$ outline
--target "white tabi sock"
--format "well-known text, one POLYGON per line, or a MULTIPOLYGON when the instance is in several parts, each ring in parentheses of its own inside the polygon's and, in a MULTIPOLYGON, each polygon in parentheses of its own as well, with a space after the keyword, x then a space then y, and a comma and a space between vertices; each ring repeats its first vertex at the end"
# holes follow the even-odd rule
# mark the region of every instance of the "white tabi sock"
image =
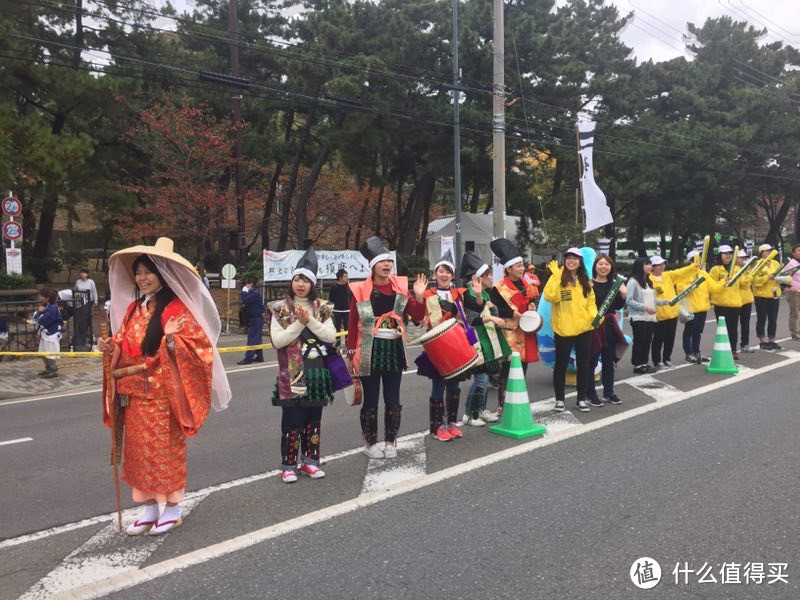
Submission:
POLYGON ((164 510, 160 517, 158 517, 158 522, 161 523, 172 520, 177 520, 181 518, 181 510, 179 505, 175 505, 173 506, 167 505, 164 510))

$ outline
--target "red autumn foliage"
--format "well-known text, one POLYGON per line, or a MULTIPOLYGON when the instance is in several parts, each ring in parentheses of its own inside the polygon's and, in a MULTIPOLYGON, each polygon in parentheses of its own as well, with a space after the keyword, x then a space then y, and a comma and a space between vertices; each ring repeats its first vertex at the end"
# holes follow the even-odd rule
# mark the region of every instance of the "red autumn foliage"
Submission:
POLYGON ((151 175, 140 184, 120 186, 125 190, 137 196, 140 206, 125 218, 125 236, 133 239, 165 235, 192 245, 196 253, 195 258, 201 261, 205 242, 215 238, 221 231, 230 230, 235 220, 236 203, 231 174, 234 161, 231 151, 235 126, 228 120, 218 119, 207 106, 179 106, 167 101, 151 106, 140 112, 138 122, 126 133, 126 138, 139 149, 150 163, 151 175))

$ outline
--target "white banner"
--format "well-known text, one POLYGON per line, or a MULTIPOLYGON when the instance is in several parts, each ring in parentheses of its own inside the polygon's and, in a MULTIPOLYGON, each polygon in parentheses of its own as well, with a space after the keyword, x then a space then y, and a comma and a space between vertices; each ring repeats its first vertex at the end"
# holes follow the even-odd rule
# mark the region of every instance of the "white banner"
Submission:
POLYGON ((5 248, 6 264, 7 275, 22 275, 22 251, 18 248, 5 248))
POLYGON ((440 258, 445 256, 448 250, 450 251, 453 263, 455 263, 454 236, 441 236, 440 241, 440 258))
MULTIPOLYGON (((342 269, 346 270, 350 279, 366 279, 371 273, 368 262, 358 250, 347 250, 333 251, 317 250, 318 269, 317 276, 318 280, 326 279, 331 280, 336 280, 336 272, 342 269)), ((280 252, 265 250, 263 254, 263 278, 265 282, 291 281, 291 274, 305 251, 295 250, 280 252)), ((391 253, 396 262, 396 254, 393 250, 391 253)), ((396 263, 394 271, 396 273, 396 263)))
POLYGON ((605 195, 594 180, 593 165, 593 152, 595 123, 590 121, 577 122, 579 150, 579 157, 582 167, 580 181, 584 205, 585 217, 585 225, 584 232, 592 231, 613 222, 613 217, 607 204, 605 195))

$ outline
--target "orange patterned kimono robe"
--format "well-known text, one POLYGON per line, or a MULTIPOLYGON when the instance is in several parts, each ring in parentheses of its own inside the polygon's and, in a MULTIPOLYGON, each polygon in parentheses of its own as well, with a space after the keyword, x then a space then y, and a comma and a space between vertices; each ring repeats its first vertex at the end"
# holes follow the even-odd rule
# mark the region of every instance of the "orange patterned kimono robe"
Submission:
MULTIPOLYGON (((172 316, 186 315, 183 329, 174 336, 174 353, 168 352, 164 337, 155 356, 143 357, 140 346, 155 307, 153 301, 146 307, 135 301, 126 312, 126 318, 113 340, 122 348, 116 369, 145 363, 148 370, 116 379, 116 394, 130 396, 129 405, 125 410, 122 479, 132 487, 134 501, 141 502, 154 499, 160 502, 178 502, 183 498, 186 484, 186 437, 192 437, 197 433, 208 415, 211 403, 212 345, 206 334, 182 302, 176 299, 166 306, 162 315, 162 326, 172 316)), ((104 402, 104 423, 110 424, 104 402)))

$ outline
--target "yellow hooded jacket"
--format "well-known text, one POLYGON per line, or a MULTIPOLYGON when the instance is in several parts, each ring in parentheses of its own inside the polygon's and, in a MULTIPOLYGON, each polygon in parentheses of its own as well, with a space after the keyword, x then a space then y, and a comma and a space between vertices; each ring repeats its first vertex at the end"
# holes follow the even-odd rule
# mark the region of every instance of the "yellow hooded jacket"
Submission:
POLYGON ((777 273, 780 268, 780 263, 774 259, 769 261, 762 271, 757 277, 753 278, 752 285, 753 293, 755 297, 764 298, 778 298, 783 294, 780 285, 774 279, 770 279, 770 275, 777 273))
MULTIPOLYGON (((656 301, 661 300, 672 300, 677 294, 676 288, 678 281, 690 274, 690 281, 694 279, 694 273, 698 272, 698 267, 694 263, 687 266, 668 271, 664 271, 660 277, 655 276, 652 272, 649 276, 654 288, 656 301)), ((679 313, 679 305, 671 306, 667 304, 661 305, 657 304, 656 309, 657 321, 664 321, 678 317, 679 313)))
POLYGON ((683 275, 676 283, 676 289, 679 294, 685 289, 694 281, 696 275, 703 277, 705 281, 692 291, 687 297, 691 311, 695 314, 706 312, 710 309, 711 304, 710 299, 710 294, 712 289, 719 290, 724 286, 724 282, 718 282, 712 279, 707 272, 701 270, 694 273, 690 272, 683 275))
MULTIPOLYGON (((713 287, 710 289, 711 297, 711 304, 717 306, 735 308, 741 308, 742 304, 740 289, 741 279, 730 287, 724 287, 725 280, 729 275, 728 267, 721 265, 716 265, 710 270, 709 275, 714 281, 723 283, 723 285, 718 287, 713 287)), ((733 275, 740 269, 738 266, 734 266, 733 275)))
POLYGON ((574 283, 561 287, 561 271, 552 274, 548 280, 543 292, 544 298, 551 303, 551 321, 554 332, 562 337, 570 337, 579 335, 585 332, 593 330, 592 322, 597 314, 597 307, 594 292, 591 288, 589 295, 585 297, 582 286, 574 283))

